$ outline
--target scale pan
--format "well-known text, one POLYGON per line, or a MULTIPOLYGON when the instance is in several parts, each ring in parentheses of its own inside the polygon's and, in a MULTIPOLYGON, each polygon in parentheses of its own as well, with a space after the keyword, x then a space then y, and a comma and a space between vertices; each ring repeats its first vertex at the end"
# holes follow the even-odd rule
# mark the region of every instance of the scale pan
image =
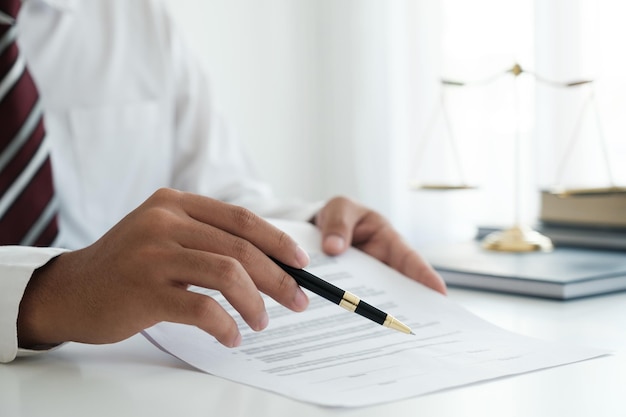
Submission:
POLYGON ((413 183, 409 186, 414 190, 442 191, 464 190, 477 189, 478 186, 466 184, 446 184, 442 183, 438 184, 434 183, 413 183))
POLYGON ((556 189, 551 191, 552 194, 557 196, 561 198, 590 196, 599 195, 622 194, 626 194, 626 187, 610 186, 612 187, 585 188, 571 189, 556 189))

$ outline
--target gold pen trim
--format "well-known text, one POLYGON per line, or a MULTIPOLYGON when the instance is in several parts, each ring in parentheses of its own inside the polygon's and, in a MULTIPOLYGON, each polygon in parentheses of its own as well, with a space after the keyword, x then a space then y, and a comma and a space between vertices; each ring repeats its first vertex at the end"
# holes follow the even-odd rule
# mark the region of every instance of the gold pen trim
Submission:
POLYGON ((383 326, 399 331, 406 334, 413 334, 413 333, 410 327, 409 327, 392 316, 391 315, 387 315, 387 316, 384 323, 383 322, 383 326))
POLYGON ((350 292, 346 291, 343 296, 341 302, 338 304, 345 309, 351 312, 355 312, 359 303, 360 303, 360 299, 356 296, 350 292))
MULTIPOLYGON (((341 301, 340 301, 339 305, 343 308, 353 313, 355 312, 360 302, 360 298, 353 294, 347 291, 345 291, 341 301)), ((407 334, 413 334, 411 328, 401 322, 391 315, 387 315, 385 320, 382 326, 407 334)))
POLYGON ((346 300, 342 300, 341 302, 340 300, 339 306, 353 313, 356 311, 357 307, 357 306, 353 304, 346 300))

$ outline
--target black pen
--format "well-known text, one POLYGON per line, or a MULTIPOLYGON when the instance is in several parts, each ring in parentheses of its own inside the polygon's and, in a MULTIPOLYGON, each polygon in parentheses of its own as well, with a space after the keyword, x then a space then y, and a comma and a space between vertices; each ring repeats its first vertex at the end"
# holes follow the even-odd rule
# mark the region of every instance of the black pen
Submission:
POLYGON ((390 315, 363 301, 358 297, 351 293, 343 290, 324 280, 302 269, 295 268, 287 265, 271 257, 270 257, 275 263, 291 276, 292 276, 299 285, 328 300, 340 306, 349 311, 360 315, 386 327, 408 334, 414 334, 409 327, 390 315))

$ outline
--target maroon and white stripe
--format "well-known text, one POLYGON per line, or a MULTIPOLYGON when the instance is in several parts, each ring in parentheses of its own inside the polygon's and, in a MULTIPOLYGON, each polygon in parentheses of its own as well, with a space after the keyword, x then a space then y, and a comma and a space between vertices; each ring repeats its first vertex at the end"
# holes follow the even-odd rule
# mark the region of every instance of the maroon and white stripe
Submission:
POLYGON ((58 232, 57 220, 58 204, 54 194, 52 183, 52 173, 48 147, 46 145, 41 105, 35 85, 18 50, 16 42, 17 29, 13 26, 0 25, 0 244, 5 245, 13 244, 35 246, 48 246, 53 244, 58 232))

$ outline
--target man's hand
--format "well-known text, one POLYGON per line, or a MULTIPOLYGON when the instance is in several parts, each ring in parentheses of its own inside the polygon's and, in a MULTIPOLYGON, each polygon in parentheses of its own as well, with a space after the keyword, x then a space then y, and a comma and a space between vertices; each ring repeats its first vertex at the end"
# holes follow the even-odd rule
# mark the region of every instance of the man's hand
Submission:
POLYGON ((342 253, 351 245, 371 255, 405 275, 441 293, 446 294, 446 286, 443 280, 428 263, 423 260, 419 255, 407 245, 401 237, 381 215, 346 198, 338 197, 333 199, 316 215, 314 222, 321 230, 323 237, 322 248, 327 254, 334 255, 342 253))
POLYGON ((302 268, 308 263, 308 256, 289 236, 245 209, 200 196, 162 188, 122 220, 99 240, 85 249, 63 254, 35 272, 22 299, 18 320, 18 338, 21 348, 71 341, 100 344, 123 340, 161 321, 167 321, 194 325, 213 335, 225 346, 237 346, 242 339, 234 320, 214 299, 187 290, 190 285, 219 290, 253 330, 261 330, 268 325, 268 317, 259 290, 267 294, 294 311, 303 311, 309 303, 307 297, 294 281, 265 255, 270 255, 291 266, 302 268))

